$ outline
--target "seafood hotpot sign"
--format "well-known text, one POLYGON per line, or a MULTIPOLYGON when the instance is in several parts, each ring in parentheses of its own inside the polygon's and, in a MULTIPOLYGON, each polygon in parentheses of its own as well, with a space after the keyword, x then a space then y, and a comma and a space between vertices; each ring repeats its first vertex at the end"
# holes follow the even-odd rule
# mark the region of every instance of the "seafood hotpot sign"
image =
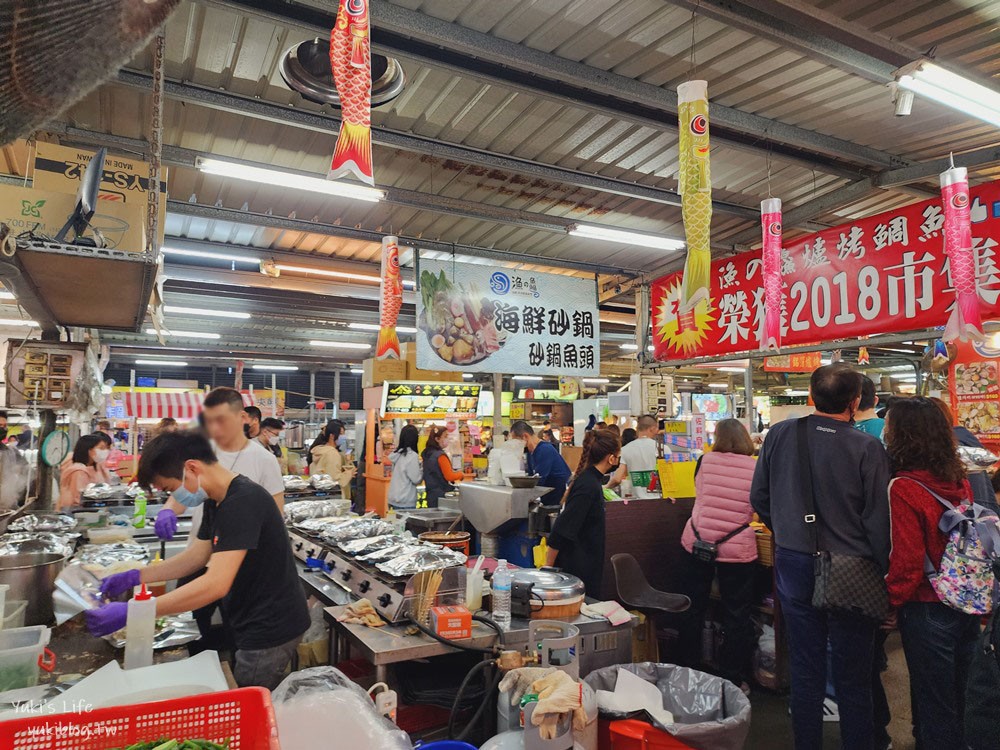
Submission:
POLYGON ((600 367, 599 327, 595 280, 509 269, 488 265, 421 260, 417 316, 417 364, 420 369, 478 372, 582 376, 597 375, 600 367))
POLYGON ((958 424, 962 425, 974 433, 981 442, 993 450, 1000 448, 1000 384, 997 377, 1000 372, 1000 349, 989 340, 983 343, 967 342, 957 342, 957 352, 951 367, 949 385, 951 405, 958 424))

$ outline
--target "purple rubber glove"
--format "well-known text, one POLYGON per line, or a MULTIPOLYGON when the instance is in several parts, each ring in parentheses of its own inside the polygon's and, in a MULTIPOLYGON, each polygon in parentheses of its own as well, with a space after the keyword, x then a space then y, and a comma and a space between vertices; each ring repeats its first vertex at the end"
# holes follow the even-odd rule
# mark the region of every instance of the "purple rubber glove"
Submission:
POLYGON ((154 527, 157 537, 165 541, 169 541, 173 539, 177 529, 178 521, 176 513, 168 508, 163 508, 157 515, 155 520, 154 527))
POLYGON ((87 627, 91 634, 97 637, 102 637, 115 632, 125 627, 127 619, 127 603, 121 602, 114 602, 93 610, 86 610, 84 613, 87 627))
POLYGON ((139 570, 129 570, 125 572, 114 574, 101 580, 101 594, 107 599, 114 599, 124 593, 129 592, 141 584, 141 576, 139 570))

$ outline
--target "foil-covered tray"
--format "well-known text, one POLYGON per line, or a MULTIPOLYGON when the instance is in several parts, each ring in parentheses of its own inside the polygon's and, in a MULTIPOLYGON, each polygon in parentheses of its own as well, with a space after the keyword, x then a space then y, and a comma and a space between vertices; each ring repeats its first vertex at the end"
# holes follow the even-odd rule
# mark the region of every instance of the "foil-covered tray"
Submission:
POLYGON ((286 521, 293 524, 297 524, 309 519, 345 516, 350 512, 350 501, 342 499, 324 499, 320 500, 302 500, 286 503, 284 513, 286 521))
POLYGON ((333 490, 337 485, 331 475, 325 474, 317 474, 311 476, 309 482, 312 488, 318 491, 328 492, 333 490))
POLYGON ((991 466, 997 462, 999 457, 985 448, 981 447, 959 446, 958 451, 960 458, 968 470, 973 471, 981 471, 991 466))
POLYGON ((376 567, 382 572, 395 577, 411 576, 424 571, 441 569, 465 564, 468 558, 465 554, 446 548, 433 549, 429 548, 422 548, 384 562, 376 563, 376 567))
POLYGON ((340 549, 349 554, 356 555, 371 552, 390 547, 398 546, 400 538, 395 534, 391 533, 374 537, 364 538, 341 542, 339 545, 340 549))
POLYGON ((119 493, 119 488, 106 483, 91 483, 84 489, 82 494, 83 498, 91 500, 104 500, 112 498, 119 493))
POLYGON ((13 521, 8 527, 8 531, 57 532, 72 531, 77 525, 76 519, 71 515, 56 513, 29 513, 13 521))
POLYGON ((0 537, 0 556, 34 553, 48 553, 68 556, 72 554, 76 542, 80 534, 57 534, 49 532, 19 531, 6 534, 0 537))
POLYGON ((84 545, 78 553, 75 559, 85 565, 95 568, 105 568, 120 567, 120 563, 146 563, 149 558, 148 550, 143 546, 137 544, 119 543, 95 544, 84 545))
POLYGON ((292 475, 285 475, 283 478, 283 482, 286 492, 306 492, 310 487, 308 480, 302 476, 292 475))
POLYGON ((394 529, 393 524, 376 518, 364 517, 357 519, 351 520, 328 529, 320 534, 323 541, 330 544, 339 545, 341 542, 384 535, 392 533, 394 529))

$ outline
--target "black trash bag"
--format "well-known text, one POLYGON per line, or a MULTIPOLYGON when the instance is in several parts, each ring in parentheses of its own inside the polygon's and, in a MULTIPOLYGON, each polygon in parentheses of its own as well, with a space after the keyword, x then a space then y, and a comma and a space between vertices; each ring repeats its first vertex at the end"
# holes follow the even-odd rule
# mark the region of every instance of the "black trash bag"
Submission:
POLYGON ((737 686, 727 680, 699 671, 673 665, 646 662, 638 664, 626 664, 608 667, 593 672, 584 679, 585 683, 595 690, 614 691, 620 669, 624 669, 657 686, 663 696, 663 708, 671 712, 675 721, 674 725, 665 726, 653 720, 646 712, 630 715, 601 711, 602 718, 615 719, 639 718, 672 735, 695 750, 742 750, 750 729, 751 709, 749 700, 737 686))

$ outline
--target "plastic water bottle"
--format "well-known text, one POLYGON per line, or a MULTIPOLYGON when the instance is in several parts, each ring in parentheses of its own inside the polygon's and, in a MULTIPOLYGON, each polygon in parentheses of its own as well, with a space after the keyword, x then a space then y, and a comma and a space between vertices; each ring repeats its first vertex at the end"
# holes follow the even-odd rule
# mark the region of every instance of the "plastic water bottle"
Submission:
POLYGON ((140 592, 133 595, 127 605, 126 640, 124 662, 125 670, 149 666, 153 663, 153 646, 156 618, 156 598, 147 590, 146 585, 142 584, 140 592))
POLYGON ((492 578, 492 616, 495 622, 504 630, 509 630, 511 622, 511 598, 512 576, 505 560, 500 559, 492 578))
POLYGON ((145 492, 140 489, 135 497, 134 502, 133 527, 139 529, 145 528, 146 522, 147 500, 145 492))

